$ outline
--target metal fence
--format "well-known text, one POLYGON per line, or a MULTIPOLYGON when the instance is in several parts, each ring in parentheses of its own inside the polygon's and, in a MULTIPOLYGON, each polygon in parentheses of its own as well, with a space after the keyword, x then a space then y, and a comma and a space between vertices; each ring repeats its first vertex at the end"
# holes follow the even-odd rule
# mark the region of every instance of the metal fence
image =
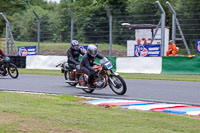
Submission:
MULTIPOLYGON (((103 7, 99 9, 98 17, 94 15, 88 14, 88 16, 83 16, 75 15, 72 10, 66 10, 62 13, 65 13, 66 21, 65 23, 59 24, 62 26, 57 27, 54 22, 48 22, 48 16, 40 17, 40 13, 37 13, 39 17, 40 21, 40 34, 38 37, 38 20, 33 14, 29 16, 28 20, 35 20, 29 25, 30 29, 30 34, 28 38, 23 36, 19 36, 20 33, 15 30, 15 25, 11 25, 14 37, 16 41, 35 42, 40 41, 37 43, 44 42, 59 42, 70 43, 72 38, 77 40, 81 43, 105 44, 113 44, 126 45, 128 40, 135 40, 135 34, 134 29, 130 29, 122 27, 121 23, 140 24, 153 24, 157 25, 161 19, 162 13, 159 8, 155 3, 153 7, 144 14, 139 14, 136 12, 129 12, 128 9, 123 9, 119 7, 108 7, 107 10, 103 7), (127 12, 126 14, 121 11, 126 10, 127 12)), ((197 10, 195 14, 184 10, 184 12, 177 12, 176 16, 180 23, 180 26, 182 30, 187 43, 190 50, 194 55, 196 46, 196 40, 200 39, 200 10, 197 10)), ((184 44, 182 40, 176 40, 177 47, 179 47, 183 54, 187 54, 184 44)), ((165 19, 164 20, 170 28, 170 34, 172 26, 169 18, 165 19)), ((176 38, 180 38, 180 33, 177 27, 176 30, 176 38)), ((183 2, 182 5, 186 7, 188 3, 183 2)), ((169 12, 169 8, 165 8, 165 11, 169 12)), ((199 3, 193 3, 195 4, 200 5, 200 1, 199 3)), ((27 25, 25 22, 23 25, 27 25)), ((171 40, 171 34, 170 37, 171 40)))

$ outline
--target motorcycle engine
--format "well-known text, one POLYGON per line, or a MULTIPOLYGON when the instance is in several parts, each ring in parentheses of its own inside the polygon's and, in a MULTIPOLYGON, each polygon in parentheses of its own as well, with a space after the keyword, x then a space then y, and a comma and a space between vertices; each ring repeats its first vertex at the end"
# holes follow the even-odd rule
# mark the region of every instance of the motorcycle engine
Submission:
POLYGON ((105 82, 106 82, 104 77, 102 76, 104 75, 99 75, 99 77, 98 78, 94 84, 96 88, 103 88, 105 84, 105 82))

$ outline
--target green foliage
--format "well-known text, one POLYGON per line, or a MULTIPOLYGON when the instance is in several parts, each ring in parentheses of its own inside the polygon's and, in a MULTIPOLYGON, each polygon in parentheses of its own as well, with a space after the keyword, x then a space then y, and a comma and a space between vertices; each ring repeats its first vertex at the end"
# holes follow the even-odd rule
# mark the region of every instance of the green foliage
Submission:
MULTIPOLYGON (((29 1, 31 0, 0 0, 0 12, 4 13, 4 15, 8 15, 11 16, 16 12, 20 12, 27 9, 28 8, 30 4, 29 1)), ((2 34, 5 27, 5 22, 1 16, 0 17, 0 37, 1 35, 2 34)))
MULTIPOLYGON (((70 42, 71 24, 71 19, 69 15, 66 10, 67 9, 72 12, 74 20, 74 38, 81 42, 88 43, 109 43, 109 19, 106 11, 104 7, 106 5, 111 10, 112 18, 112 22, 113 26, 112 31, 113 38, 112 39, 113 43, 118 44, 126 44, 126 40, 133 39, 134 35, 133 34, 134 32, 128 29, 121 26, 122 23, 126 22, 134 24, 158 24, 160 17, 160 11, 156 3, 157 0, 89 0, 61 0, 60 4, 48 3, 44 0, 0 0, 0 12, 3 12, 8 18, 11 22, 12 29, 15 40, 22 41, 37 41, 37 20, 33 14, 33 10, 37 13, 41 20, 41 36, 40 40, 43 42, 70 42)), ((195 14, 200 11, 198 7, 199 4, 195 4, 200 0, 168 0, 176 10, 176 11, 185 15, 193 22, 183 21, 182 20, 182 24, 185 24, 182 28, 187 30, 183 30, 184 34, 190 34, 194 31, 188 30, 187 28, 200 29, 198 23, 200 21, 193 16, 188 15, 188 12, 195 14), (187 25, 189 23, 193 23, 197 25, 187 25)), ((172 20, 172 16, 170 11, 166 3, 167 0, 159 0, 166 12, 166 25, 171 27, 172 20)), ((5 30, 5 24, 4 20, 0 17, 0 35, 2 35, 5 30)), ((186 40, 189 40, 189 43, 192 46, 195 42, 188 37, 186 35, 186 40)), ((197 31, 194 37, 198 38, 199 32, 197 31)))

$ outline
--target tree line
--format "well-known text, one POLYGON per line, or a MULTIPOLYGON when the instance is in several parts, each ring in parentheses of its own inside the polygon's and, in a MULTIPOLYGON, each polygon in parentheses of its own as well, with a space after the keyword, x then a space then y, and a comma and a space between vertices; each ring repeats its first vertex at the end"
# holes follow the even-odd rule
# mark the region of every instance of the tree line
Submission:
MULTIPOLYGON (((73 13, 74 19, 74 38, 83 42, 100 42, 104 43, 108 42, 109 38, 109 20, 105 9, 104 8, 105 4, 109 8, 113 17, 113 25, 116 27, 113 27, 113 42, 119 44, 120 40, 124 39, 125 40, 129 39, 131 33, 126 29, 120 27, 122 22, 139 23, 156 23, 159 21, 153 21, 154 19, 158 20, 160 11, 155 3, 157 0, 61 0, 60 4, 54 3, 49 3, 44 0, 0 0, 0 12, 3 12, 11 23, 12 30, 15 40, 24 41, 37 41, 37 20, 33 14, 33 10, 37 13, 41 20, 41 41, 68 42, 70 39, 70 17, 68 13, 67 15, 66 8, 73 13)), ((198 6, 199 0, 168 0, 176 10, 179 13, 185 15, 189 12, 195 14, 198 12, 200 13, 198 6)), ((163 6, 166 12, 166 25, 171 27, 171 14, 166 4, 166 0, 160 0, 161 5, 163 6)), ((1 16, 0 21, 0 36, 3 37, 5 36, 5 23, 1 16)), ((195 29, 200 29, 200 25, 196 25, 195 29)), ((189 15, 190 19, 194 19, 196 17, 189 15)), ((194 23, 198 24, 200 20, 196 20, 194 23)), ((190 34, 190 31, 184 31, 188 34, 190 34)), ((185 20, 183 23, 187 23, 185 20)))

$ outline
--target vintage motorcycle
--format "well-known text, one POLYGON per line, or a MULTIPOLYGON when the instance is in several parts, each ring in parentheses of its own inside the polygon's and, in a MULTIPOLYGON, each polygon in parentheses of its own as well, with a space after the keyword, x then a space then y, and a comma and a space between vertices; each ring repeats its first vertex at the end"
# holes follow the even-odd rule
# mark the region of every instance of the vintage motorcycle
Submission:
POLYGON ((77 86, 75 87, 81 89, 87 93, 91 93, 95 90, 100 89, 102 89, 109 85, 109 86, 112 90, 114 92, 119 95, 122 95, 126 93, 127 89, 126 83, 125 82, 123 78, 118 74, 112 71, 113 66, 111 62, 107 60, 106 62, 96 65, 92 66, 95 70, 95 76, 91 84, 92 88, 88 88, 88 75, 84 73, 82 73, 78 67, 80 66, 78 66, 76 70, 70 70, 66 62, 60 64, 61 68, 61 72, 64 73, 65 79, 66 79, 66 83, 70 84, 72 86, 77 86))
POLYGON ((74 71, 72 68, 71 70, 67 62, 63 61, 57 65, 56 66, 56 67, 60 66, 61 68, 61 73, 64 73, 64 75, 66 82, 67 83, 72 86, 76 86, 78 82, 75 80, 76 72, 75 68, 74 71))
POLYGON ((0 59, 0 76, 5 76, 10 75, 13 79, 14 77, 14 79, 18 77, 19 73, 17 68, 14 64, 10 62, 10 58, 8 57, 0 59))

